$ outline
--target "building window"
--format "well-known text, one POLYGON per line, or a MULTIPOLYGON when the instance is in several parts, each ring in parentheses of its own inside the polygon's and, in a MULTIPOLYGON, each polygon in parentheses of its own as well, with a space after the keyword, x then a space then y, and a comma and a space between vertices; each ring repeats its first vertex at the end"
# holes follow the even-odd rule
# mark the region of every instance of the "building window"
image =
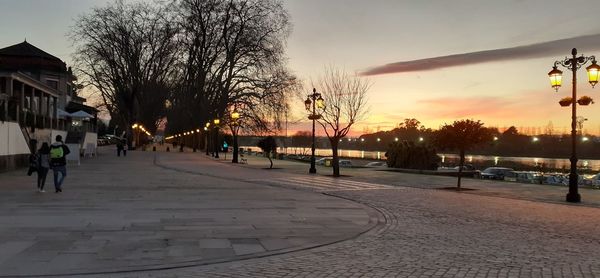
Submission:
POLYGON ((50 87, 56 90, 58 90, 58 80, 48 79, 46 79, 46 84, 50 87))

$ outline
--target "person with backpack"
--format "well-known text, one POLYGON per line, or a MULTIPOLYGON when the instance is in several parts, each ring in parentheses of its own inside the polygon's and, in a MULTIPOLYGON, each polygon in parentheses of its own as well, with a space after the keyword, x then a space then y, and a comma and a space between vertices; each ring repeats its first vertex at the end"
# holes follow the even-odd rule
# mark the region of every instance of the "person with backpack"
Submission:
POLYGON ((38 177, 37 182, 38 192, 45 192, 44 187, 46 179, 50 166, 50 148, 48 143, 44 142, 36 155, 37 157, 37 169, 38 177))
POLYGON ((53 171, 54 177, 55 192, 57 193, 62 192, 62 185, 67 174, 66 169, 66 157, 70 152, 69 148, 62 142, 62 136, 57 134, 56 138, 56 142, 51 145, 50 150, 50 165, 53 171), (60 179, 58 178, 60 173, 60 179))

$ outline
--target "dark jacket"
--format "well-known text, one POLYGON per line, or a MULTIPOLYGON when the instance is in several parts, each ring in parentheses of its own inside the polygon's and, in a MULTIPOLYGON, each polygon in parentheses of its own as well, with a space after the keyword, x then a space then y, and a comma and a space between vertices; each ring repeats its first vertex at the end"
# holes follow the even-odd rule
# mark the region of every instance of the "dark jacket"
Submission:
POLYGON ((60 166, 65 166, 66 164, 66 157, 70 152, 69 148, 63 143, 61 142, 56 142, 51 145, 51 150, 54 148, 62 148, 63 150, 63 156, 59 158, 51 158, 50 161, 50 165, 51 167, 60 166))

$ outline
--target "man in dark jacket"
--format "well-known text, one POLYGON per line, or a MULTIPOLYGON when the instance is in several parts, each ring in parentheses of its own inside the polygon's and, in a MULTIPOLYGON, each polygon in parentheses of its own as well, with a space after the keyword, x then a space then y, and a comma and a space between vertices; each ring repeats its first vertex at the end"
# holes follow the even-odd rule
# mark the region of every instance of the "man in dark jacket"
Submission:
POLYGON ((66 169, 66 157, 70 152, 69 148, 62 142, 62 136, 57 134, 56 138, 56 142, 51 145, 50 150, 50 165, 53 171, 54 177, 54 182, 56 193, 62 192, 62 185, 67 174, 66 169), (60 173, 60 179, 58 178, 60 173))

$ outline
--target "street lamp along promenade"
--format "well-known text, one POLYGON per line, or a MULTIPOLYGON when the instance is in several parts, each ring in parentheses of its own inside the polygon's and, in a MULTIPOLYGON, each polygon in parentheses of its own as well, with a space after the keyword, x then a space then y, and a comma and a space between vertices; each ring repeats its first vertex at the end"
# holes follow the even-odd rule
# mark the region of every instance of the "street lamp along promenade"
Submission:
POLYGON ((577 80, 576 75, 577 70, 582 66, 591 61, 591 65, 586 67, 589 83, 594 87, 598 82, 600 69, 594 56, 590 56, 586 57, 582 55, 577 58, 577 48, 572 48, 572 57, 567 57, 563 60, 555 61, 553 68, 548 74, 552 87, 557 91, 561 87, 562 79, 562 71, 557 68, 560 65, 572 71, 572 95, 570 104, 572 109, 571 130, 572 150, 570 160, 569 191, 565 198, 567 202, 581 202, 581 197, 578 191, 577 157, 576 153, 577 137, 577 104, 582 105, 586 105, 590 103, 582 100, 591 99, 591 98, 583 96, 581 100, 577 100, 576 83, 577 80))
POLYGON ((315 145, 315 121, 321 118, 321 114, 317 114, 317 107, 321 112, 325 107, 325 102, 320 93, 318 93, 314 87, 313 89, 313 93, 308 95, 305 101, 305 107, 308 112, 310 112, 308 119, 312 120, 312 134, 311 157, 311 163, 309 173, 314 174, 316 173, 315 145))
POLYGON ((231 113, 230 117, 232 121, 231 123, 231 127, 233 140, 233 156, 232 163, 238 163, 238 140, 237 135, 239 128, 239 122, 240 114, 236 111, 235 110, 231 113))
POLYGON ((210 131, 209 130, 210 126, 210 122, 207 122, 205 125, 204 129, 206 134, 206 139, 205 144, 206 154, 208 157, 209 153, 209 135, 210 131))
POLYGON ((213 122, 215 129, 214 144, 215 158, 219 158, 219 129, 220 119, 216 118, 213 121, 213 122))

